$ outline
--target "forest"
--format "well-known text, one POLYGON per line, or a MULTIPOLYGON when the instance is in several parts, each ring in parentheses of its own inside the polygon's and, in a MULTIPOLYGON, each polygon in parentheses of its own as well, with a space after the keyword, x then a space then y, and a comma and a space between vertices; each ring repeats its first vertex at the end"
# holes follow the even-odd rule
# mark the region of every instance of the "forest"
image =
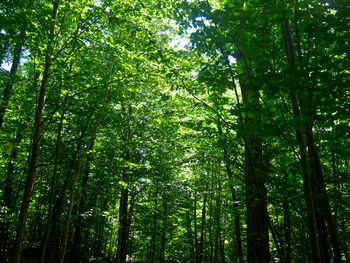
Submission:
POLYGON ((1 0, 0 8, 0 262, 49 263, 126 263, 269 263, 331 263, 350 262, 350 2, 345 0, 32 0, 1 0))

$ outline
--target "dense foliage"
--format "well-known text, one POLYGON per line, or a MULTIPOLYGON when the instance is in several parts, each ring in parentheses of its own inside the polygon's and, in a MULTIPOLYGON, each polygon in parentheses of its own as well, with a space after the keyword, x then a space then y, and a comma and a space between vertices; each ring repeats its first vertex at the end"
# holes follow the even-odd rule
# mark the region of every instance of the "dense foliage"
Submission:
POLYGON ((0 3, 0 231, 0 262, 132 262, 255 262, 350 262, 348 248, 350 240, 350 162, 350 63, 349 59, 350 5, 347 0, 327 1, 297 0, 255 1, 211 0, 148 0, 144 1, 82 0, 7 0, 0 3))

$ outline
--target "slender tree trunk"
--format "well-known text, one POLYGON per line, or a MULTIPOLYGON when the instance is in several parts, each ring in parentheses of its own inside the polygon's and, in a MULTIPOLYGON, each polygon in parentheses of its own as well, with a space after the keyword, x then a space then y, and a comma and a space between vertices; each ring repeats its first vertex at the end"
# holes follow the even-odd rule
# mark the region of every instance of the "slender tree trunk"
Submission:
POLYGON ((282 244, 280 236, 278 232, 272 223, 270 219, 269 220, 269 228, 271 232, 272 237, 274 242, 277 253, 281 263, 285 263, 285 257, 284 252, 281 248, 282 245, 283 247, 283 242, 282 244), (281 247, 280 245, 281 243, 281 247))
MULTIPOLYGON (((234 210, 234 223, 235 235, 237 247, 237 251, 239 262, 239 263, 243 263, 243 251, 242 244, 240 221, 240 215, 238 209, 239 202, 236 195, 234 185, 232 184, 233 176, 231 166, 229 163, 229 157, 227 149, 227 145, 224 140, 220 140, 220 145, 224 146, 223 147, 223 154, 225 166, 230 183, 230 187, 232 199, 234 210)), ((218 127, 219 137, 223 136, 223 133, 221 127, 220 122, 218 122, 217 127, 218 127)))
MULTIPOLYGON (((341 250, 338 235, 338 229, 334 219, 333 218, 329 202, 322 171, 322 167, 317 148, 313 135, 311 124, 307 124, 305 128, 305 134, 308 142, 308 146, 311 164, 313 168, 314 175, 315 181, 314 185, 317 189, 315 192, 316 196, 319 196, 318 200, 318 206, 322 215, 324 216, 329 232, 332 245, 332 249, 334 257, 333 262, 336 263, 342 263, 341 254, 341 250)), ((326 257, 329 252, 327 249, 326 257)), ((323 238, 327 241, 326 237, 323 238)), ((328 242, 327 247, 328 249, 328 242)))
POLYGON ((212 182, 211 183, 211 191, 209 199, 210 200, 209 203, 209 240, 210 251, 209 256, 209 262, 212 263, 213 263, 214 248, 213 239, 213 191, 213 178, 211 178, 212 182))
MULTIPOLYGON (((49 243, 50 241, 50 236, 58 236, 57 230, 58 231, 57 227, 60 216, 63 210, 64 200, 65 200, 65 196, 69 182, 72 176, 73 170, 74 172, 74 167, 76 163, 80 152, 82 147, 83 141, 86 131, 88 127, 88 121, 83 127, 77 142, 77 145, 74 153, 70 160, 65 176, 65 179, 61 188, 60 192, 54 202, 53 210, 52 214, 51 222, 48 221, 47 226, 51 225, 52 231, 48 232, 50 233, 49 238, 49 243)), ((50 219, 49 217, 48 220, 50 219)))
MULTIPOLYGON (((195 257, 193 241, 194 241, 192 231, 191 225, 191 221, 190 210, 186 210, 186 219, 187 235, 189 247, 190 262, 195 262, 195 257)), ((164 259, 161 258, 161 262, 163 262, 164 259)))
MULTIPOLYGON (((306 115, 308 120, 305 126, 305 135, 307 139, 310 163, 313 170, 313 183, 315 195, 315 209, 318 229, 320 234, 319 237, 321 259, 325 262, 330 262, 329 247, 327 237, 327 231, 325 221, 326 221, 330 236, 331 243, 333 247, 334 262, 342 262, 341 255, 341 248, 338 236, 338 228, 336 222, 333 218, 327 194, 322 171, 322 167, 317 148, 314 138, 312 128, 312 120, 316 113, 316 109, 313 103, 314 94, 313 89, 309 87, 310 88, 306 88, 307 94, 307 101, 303 100, 302 99, 301 108, 305 117, 306 115)), ((302 54, 301 49, 299 31, 297 22, 298 18, 297 8, 295 8, 294 23, 296 35, 297 51, 300 63, 304 70, 302 54)))
POLYGON ((198 234, 197 217, 197 193, 195 190, 194 195, 194 207, 193 211, 194 227, 194 239, 195 251, 195 255, 196 263, 201 263, 200 256, 200 252, 199 248, 200 244, 198 244, 198 234))
MULTIPOLYGON (((128 240, 128 236, 129 232, 128 228, 128 190, 127 185, 121 192, 120 202, 119 203, 119 224, 118 235, 117 254, 116 263, 125 263, 126 261, 127 250, 128 240)), ((126 140, 132 140, 131 121, 132 107, 130 104, 128 111, 128 116, 127 125, 128 131, 125 137, 126 140)), ((129 175, 130 171, 126 166, 123 171, 122 177, 123 181, 127 183, 130 180, 129 175)), ((131 157, 130 154, 130 149, 126 149, 126 152, 124 158, 128 163, 131 157)))
MULTIPOLYGON (((204 237, 206 222, 206 208, 207 198, 207 194, 204 194, 203 206, 202 209, 201 226, 201 230, 199 244, 199 250, 198 257, 199 255, 198 263, 202 263, 204 256, 204 237)), ((208 188, 207 186, 206 189, 208 188)))
POLYGON ((221 213, 221 200, 220 196, 221 190, 221 184, 219 181, 219 185, 217 193, 216 202, 215 229, 215 246, 214 259, 214 263, 219 263, 220 248, 221 224, 221 219, 220 221, 221 213))
MULTIPOLYGON (((303 184, 304 196, 306 204, 307 212, 307 221, 311 247, 312 263, 321 262, 320 251, 317 235, 317 224, 316 220, 312 190, 310 168, 308 162, 307 152, 304 137, 303 128, 296 128, 296 135, 299 147, 300 153, 300 161, 302 166, 303 172, 303 184)), ((287 59, 288 67, 294 70, 295 66, 295 54, 290 31, 289 22, 287 19, 285 19, 282 26, 282 30, 284 46, 287 59)), ((292 104, 292 107, 295 119, 300 119, 301 117, 300 107, 297 95, 293 89, 297 86, 294 82, 292 86, 289 91, 292 104)))
MULTIPOLYGON (((85 254, 82 249, 83 247, 82 239, 83 241, 82 235, 84 228, 85 225, 82 217, 81 214, 85 212, 87 207, 86 200, 87 195, 88 197, 87 188, 88 181, 90 170, 90 164, 92 160, 92 156, 88 154, 87 160, 85 165, 84 176, 82 182, 82 188, 79 200, 79 202, 77 202, 77 206, 76 210, 77 214, 77 217, 75 221, 75 227, 73 242, 73 251, 75 251, 74 256, 76 261, 79 262, 83 260, 85 260, 80 255, 85 254)), ((91 147, 88 151, 92 150, 93 146, 93 142, 91 146, 91 147)), ((85 243, 87 242, 86 240, 85 243)))
POLYGON ((33 210, 33 215, 34 219, 31 225, 33 227, 28 229, 28 232, 31 233, 30 239, 28 240, 29 242, 29 248, 32 249, 36 246, 35 245, 37 237, 41 235, 41 233, 39 233, 41 229, 40 224, 41 226, 41 216, 42 212, 41 208, 43 204, 43 201, 45 198, 43 189, 44 187, 43 181, 42 174, 40 174, 37 185, 41 188, 38 189, 38 197, 36 200, 35 213, 33 210))
POLYGON ((155 263, 157 261, 156 258, 156 240, 157 226, 158 208, 158 182, 156 182, 155 201, 153 217, 153 225, 152 234, 151 251, 152 251, 151 258, 151 263, 155 263))
POLYGON ((5 86, 5 88, 1 97, 2 99, 0 105, 0 130, 2 127, 3 123, 3 119, 10 99, 13 87, 14 78, 15 78, 19 65, 22 52, 22 48, 24 41, 26 33, 26 26, 24 26, 20 32, 17 43, 16 44, 14 50, 14 54, 12 62, 12 65, 10 70, 9 79, 5 86))
MULTIPOLYGON (((166 236, 168 212, 168 207, 167 200, 164 196, 163 198, 163 213, 162 232, 161 241, 160 258, 160 262, 165 262, 165 254, 166 240, 166 236)), ((192 231, 190 221, 190 215, 188 210, 189 228, 189 237, 191 241, 192 248, 191 249, 191 256, 193 263, 194 263, 194 259, 193 242, 192 231)))
MULTIPOLYGON (((119 206, 119 224, 118 235, 117 256, 117 263, 125 263, 126 261, 127 245, 127 224, 128 218, 127 220, 128 214, 128 189, 123 189, 121 193, 120 201, 119 206)), ((123 180, 126 181, 127 179, 127 171, 125 171, 123 176, 123 180)))
POLYGON ((105 85, 103 101, 101 108, 92 132, 88 143, 78 159, 71 188, 70 193, 69 205, 65 223, 62 242, 59 259, 58 263, 63 263, 65 257, 68 241, 69 230, 72 210, 74 201, 75 191, 76 186, 80 173, 82 167, 84 163, 84 160, 88 151, 92 146, 96 136, 98 128, 100 123, 107 103, 108 86, 108 80, 112 71, 113 65, 115 60, 114 58, 108 72, 108 77, 105 85))
POLYGON ((126 240, 127 238, 127 243, 126 245, 127 251, 130 251, 130 255, 131 257, 132 247, 132 241, 134 240, 130 240, 130 232, 131 224, 133 216, 133 212, 135 201, 135 200, 137 193, 135 189, 133 189, 130 200, 129 205, 128 217, 127 228, 127 235, 126 240))
POLYGON ((320 194, 317 188, 317 184, 314 172, 312 171, 313 176, 312 177, 312 181, 313 193, 315 209, 315 214, 317 226, 318 235, 318 239, 320 250, 320 256, 322 261, 319 263, 330 263, 331 261, 329 251, 329 245, 327 235, 327 229, 326 224, 325 217, 322 210, 321 212, 321 209, 320 194))
POLYGON ((35 114, 34 127, 33 143, 31 153, 31 158, 29 164, 29 169, 24 192, 21 205, 19 219, 19 225, 17 229, 16 239, 14 246, 14 263, 20 263, 21 254, 26 222, 27 216, 35 179, 36 174, 39 155, 39 151, 41 135, 42 123, 43 111, 45 103, 48 80, 50 75, 51 62, 51 58, 53 50, 54 49, 53 44, 54 36, 56 35, 55 30, 56 20, 58 12, 59 0, 55 0, 53 3, 53 12, 52 12, 50 29, 49 42, 46 52, 44 72, 41 84, 40 92, 35 114))
POLYGON ((45 234, 41 247, 41 249, 39 261, 40 263, 44 263, 45 261, 45 257, 48 243, 51 230, 52 226, 53 208, 55 197, 56 186, 56 182, 58 174, 58 164, 61 142, 61 135, 63 127, 63 123, 67 104, 68 96, 68 94, 65 99, 64 105, 62 111, 58 128, 55 148, 55 152, 54 165, 52 180, 51 185, 49 201, 48 222, 48 224, 46 228, 45 234))

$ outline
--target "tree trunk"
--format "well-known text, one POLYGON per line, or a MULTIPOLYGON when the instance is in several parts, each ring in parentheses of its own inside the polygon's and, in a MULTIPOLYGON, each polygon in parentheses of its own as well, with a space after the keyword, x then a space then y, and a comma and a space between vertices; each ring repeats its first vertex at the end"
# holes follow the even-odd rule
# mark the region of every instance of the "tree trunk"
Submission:
MULTIPOLYGON (((60 216, 63 210, 64 200, 65 200, 65 196, 69 182, 72 176, 73 171, 79 155, 83 142, 84 137, 87 129, 88 123, 88 121, 83 127, 77 142, 77 145, 74 153, 70 160, 67 171, 66 172, 64 181, 62 186, 60 192, 54 202, 53 210, 52 214, 51 222, 48 221, 47 226, 51 225, 52 230, 49 233, 49 244, 50 242, 50 236, 58 237, 58 231, 57 227, 59 219, 60 221, 60 216)), ((55 242, 54 246, 56 246, 56 239, 55 242)), ((48 220, 50 219, 49 217, 48 220)))
MULTIPOLYGON (((207 194, 204 194, 204 197, 202 211, 201 226, 201 230, 199 244, 199 258, 198 263, 202 263, 204 256, 204 235, 206 223, 206 208, 207 198, 207 194)), ((208 188, 207 186, 206 189, 208 188)))
POLYGON ((237 247, 237 251, 239 262, 239 263, 243 263, 243 254, 242 241, 240 229, 240 215, 238 210, 239 200, 238 200, 235 192, 235 188, 232 182, 233 178, 233 175, 230 163, 229 162, 229 154, 228 154, 226 141, 223 137, 222 139, 223 134, 220 122, 218 120, 217 125, 219 136, 219 143, 223 148, 223 157, 225 166, 230 184, 229 183, 230 187, 232 199, 234 210, 234 223, 235 235, 237 247))
MULTIPOLYGON (((168 209, 167 198, 163 196, 163 213, 162 232, 161 241, 160 258, 160 262, 165 262, 165 257, 166 239, 167 222, 168 214, 168 209)), ((190 224, 188 225, 190 226, 189 233, 189 238, 191 238, 192 245, 192 249, 191 251, 192 255, 191 256, 192 260, 190 261, 193 261, 194 254, 193 249, 193 245, 192 232, 190 224)), ((190 221, 190 216, 188 213, 188 218, 190 221)))
POLYGON ((209 262, 212 263, 213 263, 214 250, 213 237, 213 191, 213 178, 211 178, 211 188, 209 200, 209 238, 210 253, 209 254, 209 262))
MULTIPOLYGON (((128 206, 128 186, 123 186, 120 199, 119 206, 119 224, 118 235, 117 254, 116 263, 125 263, 126 261, 127 250, 129 230, 128 221, 129 223, 128 206)), ((125 137, 125 140, 132 140, 131 123, 132 106, 130 104, 128 111, 128 116, 127 125, 128 131, 125 137)), ((128 167, 124 167, 122 174, 122 179, 126 184, 130 180, 129 175, 130 172, 128 167)), ((130 154, 130 149, 126 149, 123 159, 127 162, 129 162, 131 157, 130 154)))
POLYGON ((198 241, 198 234, 197 217, 197 193, 195 189, 194 196, 194 206, 193 211, 194 229, 194 237, 195 255, 195 262, 197 263, 201 263, 200 258, 200 253, 198 241))
POLYGON ((220 182, 218 182, 219 185, 216 198, 216 204, 215 223, 215 246, 214 259, 214 263, 219 263, 220 250, 221 224, 221 219, 220 221, 221 213, 221 197, 220 199, 221 187, 220 182))
MULTIPOLYGON (((195 262, 195 257, 193 241, 194 241, 192 231, 191 225, 191 221, 190 210, 186 210, 186 219, 187 235, 189 247, 190 262, 195 262)), ((164 259, 161 258, 161 262, 163 262, 164 259)))
POLYGON ((53 208, 55 198, 56 186, 56 182, 58 174, 58 164, 61 142, 61 135, 63 127, 63 123, 67 104, 68 96, 68 94, 65 99, 64 104, 60 118, 60 120, 58 128, 56 140, 55 151, 54 166, 52 179, 50 192, 49 203, 48 220, 48 224, 46 228, 45 235, 41 246, 41 250, 40 254, 39 263, 44 263, 45 261, 45 257, 48 243, 51 230, 52 226, 53 208))
MULTIPOLYGON (((317 148, 316 144, 314 140, 313 135, 312 128, 310 123, 308 123, 305 128, 305 133, 308 143, 308 147, 311 165, 313 169, 314 177, 313 185, 316 190, 314 190, 317 198, 316 202, 318 206, 317 205, 317 210, 319 210, 322 216, 324 216, 329 232, 332 245, 332 249, 334 257, 333 262, 336 263, 342 263, 341 254, 341 250, 338 235, 338 229, 334 219, 333 218, 328 198, 323 175, 322 171, 322 167, 317 148)), ((329 251, 327 250, 324 256, 329 258, 329 251)), ((325 220, 319 219, 322 220, 321 226, 323 226, 325 220)), ((325 237, 323 237, 324 243, 328 239, 325 237)), ((328 241, 327 243, 327 247, 328 249, 328 241)), ((324 225, 325 231, 326 229, 324 225)))
POLYGON ((14 246, 14 263, 20 263, 21 254, 26 222, 29 206, 34 184, 37 169, 37 165, 39 156, 39 151, 41 135, 42 123, 43 111, 45 103, 48 80, 50 75, 51 61, 51 57, 54 49, 53 44, 55 33, 56 18, 57 18, 59 4, 59 0, 55 0, 53 3, 53 9, 51 19, 49 42, 46 52, 44 73, 41 84, 39 97, 38 102, 35 113, 34 128, 33 143, 31 151, 31 158, 29 164, 29 168, 25 188, 23 195, 19 218, 19 225, 17 229, 16 239, 14 246))
POLYGON ((88 151, 92 146, 96 136, 98 128, 102 118, 107 102, 108 86, 109 88, 108 80, 110 76, 113 66, 115 60, 114 58, 107 74, 108 77, 105 85, 103 101, 101 108, 89 140, 89 141, 84 150, 80 155, 76 166, 73 180, 70 193, 69 205, 65 223, 62 242, 62 246, 60 252, 59 263, 63 263, 65 256, 67 247, 69 231, 71 215, 74 201, 75 190, 76 186, 80 173, 82 167, 84 163, 84 160, 88 151))
POLYGON ((134 188, 131 195, 128 214, 127 231, 127 243, 126 245, 127 251, 130 251, 130 255, 131 257, 132 247, 132 241, 134 240, 130 240, 130 231, 133 214, 134 204, 135 204, 135 200, 137 193, 135 189, 136 188, 134 188))
POLYGON ((240 78, 240 84, 242 92, 243 102, 247 107, 247 112, 243 121, 246 132, 244 135, 245 159, 245 174, 246 196, 247 218, 247 263, 255 262, 269 262, 270 258, 269 247, 269 234, 268 230, 269 220, 267 210, 267 193, 265 185, 266 175, 267 174, 263 160, 262 151, 262 143, 256 125, 260 121, 256 115, 259 109, 259 97, 257 88, 250 83, 246 84, 244 80, 240 78))
MULTIPOLYGON (((76 209, 77 215, 75 223, 75 228, 73 242, 73 248, 75 260, 77 263, 85 259, 81 257, 82 254, 86 254, 82 251, 83 240, 82 235, 84 227, 86 224, 84 226, 84 221, 82 216, 80 215, 83 213, 87 210, 86 198, 88 195, 87 191, 87 187, 90 170, 90 163, 92 159, 91 155, 88 155, 87 160, 85 165, 84 176, 82 182, 82 188, 79 200, 79 202, 77 202, 77 207, 76 209)), ((93 144, 92 144, 90 149, 88 151, 92 150, 93 146, 93 144)), ((86 240, 85 243, 87 242, 86 240)))
POLYGON ((157 226, 158 208, 158 182, 156 182, 155 201, 153 217, 153 227, 152 232, 151 251, 152 251, 151 258, 151 263, 155 263, 157 261, 156 258, 156 242, 157 226))
MULTIPOLYGON (((120 199, 119 208, 119 224, 118 235, 117 256, 117 263, 125 263, 126 261, 127 245, 127 224, 128 218, 127 220, 128 214, 128 190, 127 188, 122 190, 120 199)), ((123 180, 126 181, 128 176, 127 175, 127 171, 124 171, 123 180)))
MULTIPOLYGON (((296 128, 296 135, 299 147, 300 153, 300 161, 302 166, 303 172, 303 185, 304 195, 307 211, 307 222, 309 235, 310 239, 312 258, 312 263, 321 262, 319 242, 317 236, 317 225, 314 206, 311 181, 312 181, 308 159, 303 130, 302 128, 296 128)), ((285 19, 282 26, 282 30, 284 46, 285 51, 288 65, 290 69, 295 69, 295 54, 291 36, 290 28, 288 19, 285 19)), ((297 87, 294 79, 292 85, 289 91, 292 104, 292 108, 294 115, 294 119, 300 119, 301 117, 300 107, 297 95, 293 89, 297 87)))

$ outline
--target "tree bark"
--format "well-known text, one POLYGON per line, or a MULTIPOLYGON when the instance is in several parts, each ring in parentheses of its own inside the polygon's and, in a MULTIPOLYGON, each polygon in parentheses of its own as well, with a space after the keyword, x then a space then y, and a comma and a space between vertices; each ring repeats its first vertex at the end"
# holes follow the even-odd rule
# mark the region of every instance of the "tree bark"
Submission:
POLYGON ((151 262, 153 263, 157 262, 156 255, 156 242, 157 226, 158 208, 158 182, 157 180, 155 187, 156 187, 155 194, 154 199, 155 197, 155 202, 153 216, 153 226, 152 231, 151 248, 151 262))
POLYGON ((59 0, 55 0, 53 3, 53 9, 51 19, 49 42, 46 52, 44 73, 41 84, 39 97, 38 102, 35 113, 34 128, 33 143, 31 151, 31 158, 29 164, 29 168, 24 192, 21 205, 19 219, 19 225, 17 229, 16 238, 14 246, 14 263, 20 263, 21 254, 26 222, 30 202, 34 184, 36 174, 40 148, 40 144, 42 124, 43 111, 45 103, 48 80, 50 75, 51 63, 52 58, 51 57, 54 49, 53 44, 54 38, 56 34, 55 31, 56 20, 58 12, 59 0))
POLYGON ((215 246, 214 259, 214 263, 219 263, 220 250, 220 246, 221 228, 221 219, 220 221, 221 215, 221 199, 220 195, 221 191, 221 184, 222 183, 218 182, 219 185, 218 190, 216 194, 216 200, 215 223, 215 246))
MULTIPOLYGON (((311 170, 308 161, 307 151, 305 143, 304 138, 303 128, 296 128, 296 137, 298 142, 300 153, 300 161, 302 166, 303 174, 303 185, 304 195, 307 211, 307 222, 309 235, 310 239, 312 258, 312 263, 321 262, 320 249, 317 234, 317 225, 313 198, 311 181, 312 181, 310 170, 311 170)), ((292 41, 289 23, 288 19, 285 19, 282 26, 282 32, 284 45, 287 61, 288 66, 291 70, 295 68, 295 53, 292 41)), ((296 87, 295 79, 294 82, 289 90, 290 97, 292 104, 292 108, 294 115, 294 119, 300 120, 301 116, 300 107, 297 94, 296 94, 294 89, 292 89, 296 87)))
MULTIPOLYGON (((195 262, 195 257, 193 241, 194 241, 192 231, 191 225, 191 221, 190 210, 186 210, 186 219, 187 235, 189 247, 190 262, 195 262)), ((163 262, 162 259, 161 262, 163 262)))
MULTIPOLYGON (((262 151, 262 141, 259 135, 259 131, 255 124, 260 122, 256 114, 258 113, 259 97, 258 90, 250 83, 246 83, 242 76, 240 80, 240 84, 242 92, 243 102, 247 106, 247 111, 244 120, 244 125, 246 132, 244 135, 245 159, 245 176, 246 196, 247 218, 247 263, 265 262, 269 262, 270 258, 269 247, 269 234, 268 230, 269 220, 267 210, 267 191, 265 185, 266 176, 267 172, 264 166, 262 151)), ((246 72, 248 70, 246 65, 246 72)))
POLYGON ((102 105, 100 111, 98 115, 88 143, 83 151, 80 155, 76 166, 73 180, 70 192, 69 206, 68 209, 63 233, 62 244, 61 251, 60 249, 59 263, 63 263, 65 257, 68 241, 69 230, 70 224, 71 215, 74 201, 75 191, 76 186, 80 173, 82 167, 89 149, 91 148, 95 139, 99 125, 101 121, 107 102, 107 97, 109 85, 109 81, 108 80, 112 71, 113 66, 115 59, 113 59, 108 72, 106 84, 105 83, 104 95, 102 105))
MULTIPOLYGON (((119 222, 118 237, 117 254, 117 258, 116 262, 119 263, 125 263, 126 261, 127 245, 127 237, 128 209, 128 189, 126 188, 121 191, 121 195, 119 205, 119 222)), ((123 172, 123 181, 127 181, 128 174, 127 176, 128 171, 127 170, 123 172)))
MULTIPOLYGON (((86 224, 84 225, 83 217, 80 215, 83 213, 87 210, 86 198, 88 195, 87 190, 87 186, 89 177, 90 169, 90 163, 92 160, 92 156, 88 154, 87 160, 85 165, 84 176, 82 182, 82 189, 79 200, 81 201, 77 202, 77 206, 76 210, 77 216, 75 223, 75 228, 73 242, 73 251, 75 251, 74 255, 75 261, 79 262, 84 260, 85 259, 80 256, 84 254, 82 250, 82 235, 84 227, 86 224)), ((93 148, 93 144, 92 144, 90 149, 88 151, 92 150, 93 148)))
MULTIPOLYGON (((307 123, 305 129, 305 134, 308 142, 308 146, 310 161, 314 175, 314 186, 316 190, 314 190, 317 197, 318 197, 316 201, 321 214, 325 219, 329 232, 332 245, 332 249, 334 257, 333 262, 336 263, 341 263, 342 261, 340 244, 338 236, 338 228, 336 223, 332 215, 331 208, 329 202, 322 171, 322 167, 317 148, 313 135, 312 128, 310 123, 307 123)), ((325 253, 325 257, 328 257, 329 252, 328 249, 325 253)), ((326 237, 323 237, 324 242, 327 241, 326 237)), ((327 243, 327 249, 328 247, 328 241, 327 243)), ((320 218, 324 222, 325 221, 320 218)))
POLYGON ((197 217, 197 192, 195 189, 194 196, 194 204, 193 211, 194 229, 194 237, 195 255, 195 261, 196 263, 200 263, 200 256, 198 240, 198 234, 197 217))
MULTIPOLYGON (((129 230, 128 221, 129 223, 128 216, 128 186, 123 186, 120 199, 119 206, 119 224, 118 235, 117 254, 116 263, 125 263, 126 261, 127 250, 129 230)), ((128 131, 125 137, 126 140, 132 140, 131 123, 132 106, 130 104, 128 111, 127 127, 128 131)), ((122 179, 126 184, 129 180, 129 174, 130 172, 128 167, 124 167, 122 174, 122 179)), ((131 158, 130 153, 130 149, 126 149, 124 155, 123 159, 127 162, 129 162, 131 158)))
MULTIPOLYGON (((232 182, 233 178, 233 174, 230 163, 229 162, 229 155, 227 149, 227 145, 225 141, 226 140, 220 139, 219 143, 223 148, 223 157, 225 166, 230 184, 230 187, 232 199, 234 210, 234 225, 237 248, 237 251, 239 263, 243 263, 243 252, 242 243, 240 221, 240 215, 238 210, 239 200, 237 200, 237 196, 236 195, 234 186, 232 182)), ((219 138, 224 135, 223 134, 222 129, 219 121, 217 125, 217 126, 219 134, 219 138)))
MULTIPOLYGON (((167 222, 168 214, 168 207, 167 198, 163 196, 163 213, 162 232, 161 241, 160 258, 160 262, 165 262, 165 257, 166 239, 167 222)), ((190 224, 189 232, 189 237, 191 238, 192 246, 192 251, 191 249, 192 257, 191 255, 192 261, 194 256, 193 249, 193 243, 191 226, 190 224)), ((190 221, 190 216, 188 213, 188 218, 190 221)))
MULTIPOLYGON (((199 244, 199 250, 198 257, 199 255, 198 263, 202 263, 204 256, 204 235, 206 223, 206 208, 207 198, 207 194, 204 194, 203 206, 202 209, 201 226, 201 230, 199 244)), ((208 188, 207 186, 206 189, 208 188)))
POLYGON ((61 135, 63 127, 63 123, 67 104, 68 96, 68 94, 65 99, 64 104, 60 118, 57 134, 56 140, 55 151, 54 166, 52 179, 50 191, 49 203, 48 220, 48 224, 46 228, 45 235, 41 246, 41 250, 40 254, 39 263, 44 263, 45 261, 45 257, 48 243, 51 230, 52 226, 52 221, 54 204, 56 188, 56 182, 58 174, 58 164, 61 142, 61 135))

